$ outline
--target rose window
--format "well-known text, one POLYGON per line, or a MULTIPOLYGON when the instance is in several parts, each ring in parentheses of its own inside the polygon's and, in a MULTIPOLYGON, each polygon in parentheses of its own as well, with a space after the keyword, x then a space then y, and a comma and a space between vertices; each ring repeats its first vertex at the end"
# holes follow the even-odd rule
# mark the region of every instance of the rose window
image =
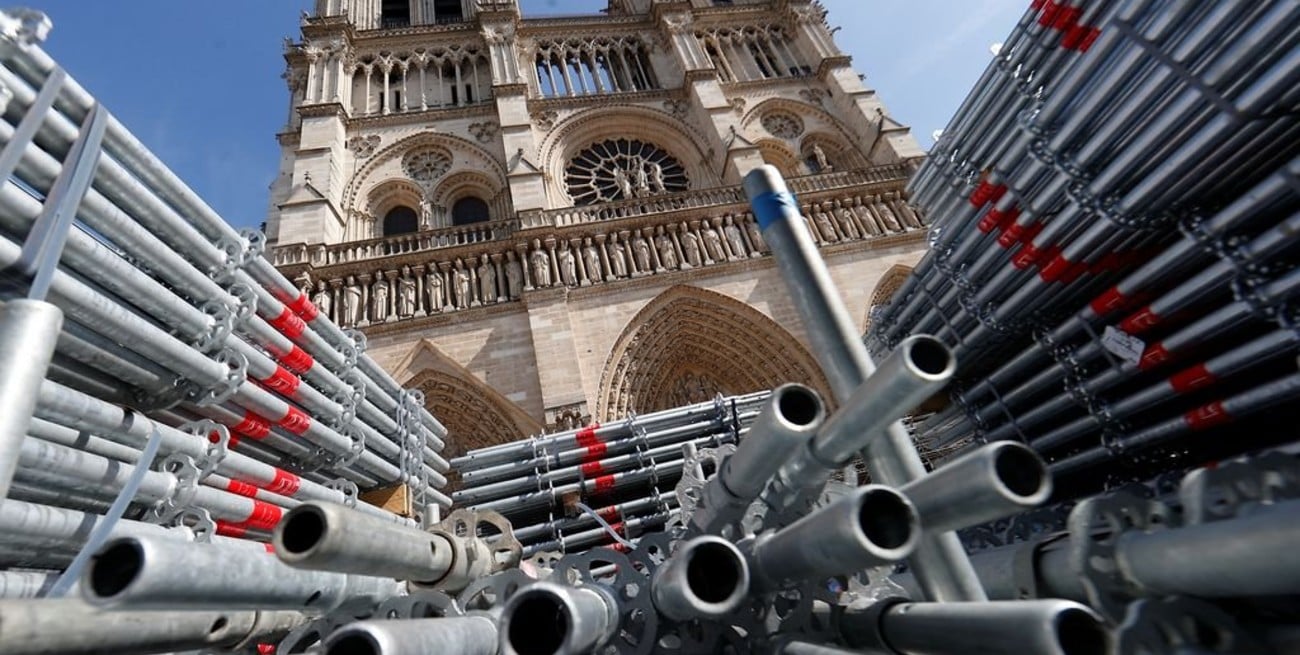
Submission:
POLYGON ((450 168, 451 158, 449 154, 441 150, 425 149, 410 152, 404 156, 402 164, 405 171, 412 179, 423 182, 430 182, 440 177, 450 168))
POLYGON ((627 139, 612 139, 594 144, 573 157, 565 167, 565 184, 576 206, 623 199, 651 197, 655 195, 685 191, 688 187, 688 180, 684 169, 678 161, 653 144, 627 139))
POLYGON ((761 122, 764 128, 772 135, 787 140, 793 140, 803 132, 803 123, 797 116, 784 112, 772 112, 763 116, 761 122))

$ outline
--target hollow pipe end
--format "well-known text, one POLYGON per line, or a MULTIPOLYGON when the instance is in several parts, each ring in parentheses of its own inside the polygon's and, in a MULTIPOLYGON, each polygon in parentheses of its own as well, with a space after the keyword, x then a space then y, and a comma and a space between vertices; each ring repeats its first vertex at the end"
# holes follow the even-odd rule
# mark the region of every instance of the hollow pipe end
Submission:
POLYGON ((859 489, 853 497, 855 530, 862 550, 874 560, 881 562, 899 561, 909 556, 916 547, 921 535, 920 522, 916 508, 904 495, 894 489, 881 485, 868 485, 859 489))
POLYGON ((506 602, 502 609, 499 627, 500 655, 574 655, 585 652, 592 646, 590 633, 596 626, 587 625, 573 595, 574 589, 547 582, 536 582, 520 590, 506 602))
POLYGON ((1050 627, 1061 655, 1104 655, 1111 651, 1111 635, 1102 618, 1091 609, 1081 604, 1069 601, 1057 601, 1061 606, 1051 620, 1050 627))
POLYGON ((330 528, 329 513, 326 509, 315 503, 304 503, 290 510, 275 528, 272 535, 272 543, 276 557, 283 562, 292 566, 300 566, 311 559, 323 542, 330 528))
POLYGON ((1024 507, 1035 507, 1047 501, 1053 491, 1053 481, 1046 462, 1032 449, 1021 443, 1009 441, 999 441, 984 447, 989 453, 990 464, 993 468, 993 478, 1005 498, 1024 507))
POLYGON ((911 336, 903 340, 897 347, 910 371, 919 378, 936 383, 949 380, 956 372, 957 364, 954 352, 944 343, 933 336, 921 334, 911 336))
POLYGON ((789 431, 801 435, 816 431, 826 419, 826 408, 821 396, 813 389, 804 385, 795 383, 786 383, 774 389, 771 401, 776 410, 775 414, 789 431))
POLYGON ((676 620, 699 618, 713 619, 722 617, 738 609, 748 596, 751 580, 747 559, 733 543, 720 537, 710 535, 695 538, 681 545, 673 555, 673 562, 664 566, 654 580, 652 591, 656 606, 666 615, 676 620))
POLYGON ((116 604, 139 578, 144 569, 147 557, 145 544, 133 537, 125 537, 108 541, 90 559, 82 575, 80 588, 84 600, 93 605, 104 606, 116 604))

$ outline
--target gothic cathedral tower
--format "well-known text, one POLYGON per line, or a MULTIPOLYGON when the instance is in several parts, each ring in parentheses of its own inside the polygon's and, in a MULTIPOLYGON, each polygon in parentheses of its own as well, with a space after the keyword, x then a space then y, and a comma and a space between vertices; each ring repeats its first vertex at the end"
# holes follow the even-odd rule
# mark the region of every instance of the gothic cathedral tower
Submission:
POLYGON ((786 174, 846 301, 863 325, 924 249, 924 220, 905 203, 904 183, 922 154, 907 129, 894 121, 833 41, 822 7, 808 0, 611 0, 604 14, 525 19, 514 0, 317 0, 314 14, 303 18, 301 42, 285 44, 292 103, 266 227, 275 262, 339 323, 364 335, 369 353, 403 384, 423 389, 429 407, 451 430, 450 454, 547 431, 798 381, 827 388, 739 186, 743 174, 766 161, 786 174))

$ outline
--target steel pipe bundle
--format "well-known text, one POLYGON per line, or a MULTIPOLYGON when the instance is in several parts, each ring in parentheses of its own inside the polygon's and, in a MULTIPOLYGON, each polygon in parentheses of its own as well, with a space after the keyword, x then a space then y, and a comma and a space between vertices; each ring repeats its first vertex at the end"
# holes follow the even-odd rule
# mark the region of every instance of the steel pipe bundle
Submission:
POLYGON ((237 650, 275 641, 308 621, 302 613, 289 611, 170 611, 164 610, 115 612, 88 605, 77 598, 30 601, 0 601, 0 643, 4 644, 6 653, 14 655, 89 655, 97 653, 169 653, 208 649, 237 650))
POLYGON ((327 655, 422 655, 433 652, 443 652, 470 655, 496 655, 499 639, 497 624, 493 617, 484 615, 471 616, 393 621, 361 621, 353 623, 331 635, 324 651, 327 655))
POLYGON ((767 165, 746 175, 744 189, 839 409, 830 414, 812 389, 793 384, 473 451, 448 463, 440 454, 447 432, 364 354, 364 338, 340 331, 261 256, 259 235, 235 233, 27 39, 43 30, 38 13, 8 13, 0 25, 0 83, 13 94, 0 123, 0 263, 31 279, 26 298, 11 292, 0 312, 35 307, 52 331, 20 326, 0 335, 0 359, 41 355, 4 374, 0 387, 18 394, 0 428, 0 596, 79 595, 82 599, 0 601, 0 651, 19 653, 251 648, 336 654, 730 652, 948 654, 952 653, 1263 652, 1251 641, 1294 611, 1300 473, 1288 425, 1300 390, 1295 364, 1300 152, 1300 7, 1284 2, 1177 3, 1170 0, 1034 1, 911 184, 911 199, 934 219, 933 249, 860 339, 785 181, 767 165), (418 521, 356 502, 357 489, 404 483, 427 514, 418 521), (902 419, 954 381, 951 404, 912 434, 902 419), (969 446, 930 470, 917 448, 969 446), (1092 491, 1133 481, 1146 484, 1147 496, 1092 491), (452 466, 464 486, 450 498, 438 492, 452 466), (871 481, 836 475, 861 457, 871 481), (429 515, 454 501, 465 505, 434 525, 429 515), (1289 451, 1218 461, 1283 443, 1289 451), (1180 469, 1209 465, 1177 484, 1180 469))
POLYGON ((380 601, 398 594, 401 586, 393 579, 301 570, 289 567, 267 552, 253 553, 212 544, 194 546, 173 540, 147 536, 118 538, 105 544, 96 554, 81 581, 82 597, 94 606, 140 609, 276 609, 326 611, 347 603, 364 600, 380 601))
POLYGON ((404 590, 395 580, 293 570, 268 555, 270 534, 285 513, 304 502, 347 503, 356 513, 393 529, 417 521, 358 501, 358 491, 403 483, 422 507, 447 506, 443 427, 423 408, 420 394, 402 389, 364 353, 364 340, 323 318, 303 292, 262 257, 264 236, 232 229, 38 47, 49 22, 40 14, 15 10, 0 20, 0 82, 7 100, 0 121, 0 262, 12 275, 0 308, 0 386, 5 405, 0 433, 0 573, 5 597, 61 596, 78 589, 96 602, 135 604, 136 610, 96 609, 66 598, 0 606, 0 650, 7 652, 161 652, 205 648, 241 648, 278 639, 309 620, 309 615, 348 602, 382 600, 404 590), (196 607, 213 609, 180 615, 175 609, 196 607), (44 635, 60 620, 68 629, 44 635), (231 611, 287 608, 285 612, 231 611), (141 629, 153 621, 165 629, 141 629))
MULTIPOLYGON (((511 519, 526 556, 545 551, 574 552, 628 538, 662 527, 674 514, 678 501, 666 487, 680 478, 685 460, 684 447, 706 448, 736 442, 738 435, 742 443, 771 432, 763 412, 783 399, 800 424, 821 422, 810 417, 820 412, 820 399, 805 387, 789 386, 770 392, 758 392, 632 417, 622 421, 485 449, 453 460, 454 465, 468 467, 460 472, 463 487, 452 498, 475 509, 496 511, 511 519), (574 512, 573 502, 584 502, 593 512, 574 512), (519 456, 517 460, 501 461, 509 456, 519 456)), ((739 477, 749 484, 760 475, 748 470, 739 477)), ((773 460, 770 452, 760 454, 764 465, 773 460)))
MULTIPOLYGON (((921 426, 920 439, 932 447, 974 441, 1020 440, 1039 450, 1068 484, 1057 493, 1088 493, 1096 487, 1074 484, 1131 457, 1150 459, 1168 451, 1186 465, 1234 453, 1190 436, 1296 398, 1282 368, 1297 351, 1290 304, 1300 286, 1293 260, 1300 202, 1294 181, 1300 173, 1300 123, 1294 113, 1300 69, 1300 10, 1286 2, 1173 5, 1153 0, 1088 5, 1098 36, 1083 56, 1064 45, 1047 8, 1020 25, 910 185, 913 203, 927 209, 939 232, 934 245, 890 304, 875 315, 867 341, 881 351, 909 334, 935 333, 957 351, 961 364, 951 406, 921 426)), ((1264 445, 1286 439, 1278 433, 1249 442, 1264 445)))

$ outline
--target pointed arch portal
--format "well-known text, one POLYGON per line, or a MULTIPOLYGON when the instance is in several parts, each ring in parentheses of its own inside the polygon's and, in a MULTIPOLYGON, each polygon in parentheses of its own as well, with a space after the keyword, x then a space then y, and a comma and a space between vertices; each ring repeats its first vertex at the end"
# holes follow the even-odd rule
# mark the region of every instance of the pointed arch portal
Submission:
POLYGON ((425 395, 425 406, 448 430, 447 446, 442 455, 448 458, 459 456, 469 450, 510 442, 543 432, 542 426, 518 407, 447 356, 428 340, 421 340, 398 368, 415 374, 401 386, 420 389, 425 395))
POLYGON ((787 382, 800 382, 816 389, 828 398, 826 379, 810 353, 777 323, 752 307, 719 293, 688 286, 673 286, 654 299, 628 323, 607 360, 599 394, 599 420, 613 420, 633 412, 646 413, 706 400, 718 393, 732 395, 773 388, 787 382))

